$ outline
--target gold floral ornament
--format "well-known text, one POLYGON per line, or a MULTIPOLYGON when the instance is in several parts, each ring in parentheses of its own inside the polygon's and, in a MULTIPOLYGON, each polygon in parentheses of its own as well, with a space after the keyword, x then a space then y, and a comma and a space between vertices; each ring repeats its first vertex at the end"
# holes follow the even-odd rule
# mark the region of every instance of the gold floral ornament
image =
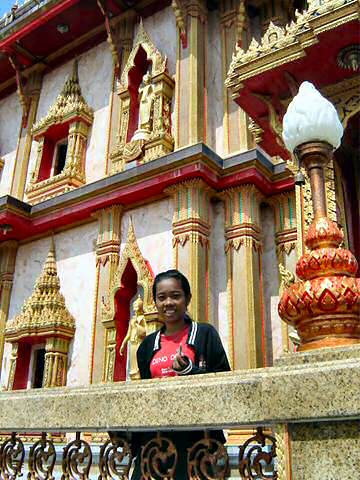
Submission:
POLYGON ((120 124, 116 144, 110 155, 112 163, 112 174, 123 170, 128 162, 144 163, 156 159, 173 151, 174 143, 171 131, 171 106, 174 87, 174 81, 170 75, 167 66, 167 57, 162 55, 155 46, 145 30, 141 20, 132 50, 122 73, 118 87, 118 94, 121 100, 120 115, 120 124), (140 83, 135 85, 135 76, 140 83))
MULTIPOLYGON (((50 249, 43 269, 35 284, 34 290, 30 297, 25 301, 20 314, 13 319, 7 322, 5 333, 5 341, 12 343, 13 349, 22 341, 36 337, 40 343, 45 342, 45 369, 43 386, 60 386, 66 384, 66 371, 68 346, 75 333, 75 320, 66 306, 64 297, 60 291, 60 281, 57 272, 54 241, 52 240, 50 249)), ((10 370, 15 371, 17 356, 17 348, 15 348, 16 354, 12 356, 10 370)), ((11 388, 14 378, 9 382, 11 388)))
POLYGON ((82 94, 79 82, 77 61, 75 61, 72 75, 66 82, 61 92, 45 117, 39 120, 34 126, 32 131, 34 139, 38 142, 38 153, 35 167, 32 173, 29 185, 26 190, 27 196, 32 204, 56 196, 85 184, 85 160, 88 132, 94 116, 92 108, 88 106, 82 94), (62 154, 67 156, 63 159, 64 166, 57 165, 60 145, 65 146, 62 154))

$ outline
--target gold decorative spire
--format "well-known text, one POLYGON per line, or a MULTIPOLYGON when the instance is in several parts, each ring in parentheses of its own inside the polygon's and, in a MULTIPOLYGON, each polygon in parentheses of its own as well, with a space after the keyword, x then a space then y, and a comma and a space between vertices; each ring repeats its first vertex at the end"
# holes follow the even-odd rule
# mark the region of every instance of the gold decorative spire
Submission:
POLYGON ((42 130, 47 130, 51 125, 61 123, 70 119, 74 116, 81 116, 89 124, 91 124, 93 119, 93 109, 89 107, 86 101, 82 95, 78 74, 78 61, 75 59, 73 66, 72 74, 65 83, 61 92, 58 96, 54 104, 50 108, 48 114, 36 123, 33 128, 33 134, 38 135, 42 130))
POLYGON ((75 330, 75 321, 65 305, 65 300, 60 291, 60 280, 57 274, 56 258, 54 240, 52 238, 49 252, 42 271, 35 284, 34 290, 32 294, 24 303, 21 313, 7 323, 5 334, 6 341, 11 342, 15 342, 22 338, 33 336, 41 336, 58 335, 63 337, 72 338, 75 330))

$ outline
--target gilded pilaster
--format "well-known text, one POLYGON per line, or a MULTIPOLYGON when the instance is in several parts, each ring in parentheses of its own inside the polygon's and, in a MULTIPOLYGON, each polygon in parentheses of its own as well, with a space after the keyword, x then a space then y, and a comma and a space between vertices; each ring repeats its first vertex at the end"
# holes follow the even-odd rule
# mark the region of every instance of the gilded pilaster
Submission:
POLYGON ((120 19, 118 23, 112 26, 112 33, 111 38, 108 34, 108 40, 113 56, 113 67, 114 65, 112 87, 110 102, 110 111, 109 116, 106 157, 106 174, 111 173, 111 164, 110 153, 113 149, 116 143, 121 121, 121 108, 120 110, 121 101, 118 93, 120 76, 127 62, 132 49, 134 34, 134 28, 136 17, 135 12, 130 11, 126 16, 120 19))
POLYGON ((116 341, 116 333, 115 328, 105 330, 101 320, 100 310, 104 297, 107 293, 112 282, 119 263, 119 259, 121 238, 121 220, 123 209, 122 205, 113 205, 113 206, 100 210, 96 214, 98 221, 98 234, 96 250, 96 287, 94 305, 94 315, 92 331, 92 345, 89 370, 91 384, 103 381, 103 365, 107 363, 111 362, 111 352, 113 351, 113 364, 115 361, 115 343, 113 350, 111 350, 112 340, 109 336, 109 331, 113 330, 112 335, 114 342, 116 341))
POLYGON ((211 189, 200 179, 193 179, 172 187, 168 191, 172 196, 174 201, 173 234, 174 263, 176 268, 183 272, 188 278, 191 286, 192 294, 192 300, 189 308, 192 318, 197 321, 209 321, 209 293, 210 289, 209 282, 209 265, 210 203, 211 189))
POLYGON ((245 151, 253 147, 254 143, 249 130, 249 119, 243 110, 235 103, 229 90, 225 85, 225 82, 232 59, 233 52, 235 49, 235 45, 247 47, 247 19, 244 0, 224 0, 220 5, 221 36, 222 50, 223 95, 224 109, 224 153, 229 154, 240 151, 245 151))
POLYGON ((175 148, 180 148, 200 142, 206 142, 207 81, 206 68, 207 44, 207 8, 204 0, 175 0, 173 6, 178 28, 178 37, 176 85, 176 102, 177 116, 176 121, 175 148))
POLYGON ((12 288, 16 257, 18 245, 16 241, 7 241, 0 244, 0 372, 1 374, 4 344, 4 334, 6 322, 7 322, 12 288))
POLYGON ((230 357, 233 368, 255 368, 263 365, 264 359, 262 332, 263 328, 262 296, 261 285, 261 246, 260 209, 261 195, 254 185, 243 185, 223 192, 223 196, 225 203, 225 249, 227 257, 228 314, 230 333, 229 331, 230 344, 229 349, 230 357))
POLYGON ((26 88, 26 100, 27 104, 26 113, 26 121, 23 119, 20 130, 15 159, 14 170, 11 187, 11 195, 23 201, 29 161, 30 157, 32 141, 32 128, 36 119, 37 110, 38 106, 42 82, 44 66, 42 66, 30 75, 26 88))
POLYGON ((46 340, 45 352, 45 365, 44 372, 43 387, 58 387, 66 385, 67 367, 67 357, 69 345, 69 340, 55 337, 51 337, 46 340))
MULTIPOLYGON (((277 260, 278 265, 282 265, 286 271, 293 273, 295 272, 297 256, 297 237, 296 201, 297 192, 292 191, 277 195, 271 198, 270 202, 274 208, 275 224, 275 237, 277 260)), ((289 340, 288 336, 289 332, 288 326, 285 322, 281 322, 282 342, 282 347, 285 352, 289 347, 289 340)), ((281 280, 279 277, 279 285, 281 280)))

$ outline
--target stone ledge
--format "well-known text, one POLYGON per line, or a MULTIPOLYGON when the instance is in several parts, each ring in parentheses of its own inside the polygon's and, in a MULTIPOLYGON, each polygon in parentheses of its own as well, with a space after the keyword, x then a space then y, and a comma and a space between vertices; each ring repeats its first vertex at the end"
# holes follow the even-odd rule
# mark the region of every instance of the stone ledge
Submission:
POLYGON ((356 358, 360 360, 360 344, 355 345, 344 347, 331 347, 322 349, 318 349, 309 351, 285 354, 275 360, 275 366, 279 367, 304 364, 313 364, 317 362, 351 359, 355 359, 356 358))
POLYGON ((77 430, 104 431, 111 429, 151 430, 182 428, 186 429, 249 426, 294 422, 323 421, 360 418, 360 363, 358 358, 312 364, 203 375, 189 377, 98 385, 88 387, 2 392, 0 396, 0 431, 73 431, 77 430))

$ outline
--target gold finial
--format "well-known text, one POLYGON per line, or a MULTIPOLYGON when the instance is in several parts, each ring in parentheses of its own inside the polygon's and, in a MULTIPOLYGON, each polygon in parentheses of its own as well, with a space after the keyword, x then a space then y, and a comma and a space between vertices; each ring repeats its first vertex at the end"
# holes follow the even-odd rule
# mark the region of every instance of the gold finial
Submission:
POLYGON ((73 63, 73 73, 72 77, 75 79, 79 78, 78 77, 78 59, 76 58, 73 63))
POLYGON ((54 237, 52 234, 50 241, 50 246, 46 261, 45 262, 41 276, 39 279, 42 278, 42 279, 48 275, 51 275, 52 277, 57 275, 56 257, 55 244, 54 237))
POLYGON ((129 219, 129 224, 127 236, 127 244, 129 241, 136 240, 134 227, 132 217, 131 215, 129 219))

